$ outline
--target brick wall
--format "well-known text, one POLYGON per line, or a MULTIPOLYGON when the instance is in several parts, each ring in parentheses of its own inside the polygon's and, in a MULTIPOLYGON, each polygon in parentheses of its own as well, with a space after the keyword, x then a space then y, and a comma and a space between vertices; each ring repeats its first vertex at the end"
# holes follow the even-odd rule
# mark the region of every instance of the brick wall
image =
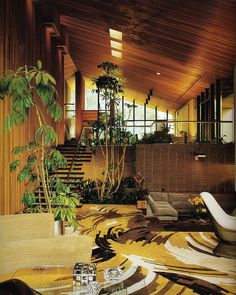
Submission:
POLYGON ((206 191, 215 192, 234 192, 234 169, 235 165, 234 154, 234 145, 232 144, 221 145, 215 144, 152 144, 148 145, 136 145, 136 172, 141 171, 144 176, 145 180, 144 186, 151 191, 157 191, 194 192, 206 191), (197 162, 194 157, 194 153, 199 151, 206 154, 206 158, 200 158, 197 162))

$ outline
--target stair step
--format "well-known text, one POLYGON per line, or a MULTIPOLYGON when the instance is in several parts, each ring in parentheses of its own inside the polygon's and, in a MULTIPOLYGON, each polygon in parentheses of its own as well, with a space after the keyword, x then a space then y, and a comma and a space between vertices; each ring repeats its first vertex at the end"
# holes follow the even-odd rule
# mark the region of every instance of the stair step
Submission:
POLYGON ((61 181, 62 180, 66 181, 66 183, 75 183, 73 184, 77 183, 80 178, 84 178, 81 176, 80 177, 76 177, 76 179, 73 178, 69 178, 67 182, 67 177, 61 177, 61 181), (69 180, 71 179, 71 181, 69 180))
MULTIPOLYGON (((77 191, 78 186, 80 182, 84 180, 84 174, 85 174, 82 170, 83 163, 87 162, 91 162, 92 156, 93 155, 89 147, 85 146, 77 146, 77 141, 71 141, 73 142, 68 142, 63 145, 56 146, 57 148, 67 160, 67 166, 61 167, 56 171, 49 175, 54 175, 59 177, 62 182, 70 186, 71 191, 77 191), (67 176, 71 168, 69 179, 67 176), (74 159, 72 170, 71 165, 74 159)), ((41 205, 46 207, 43 190, 42 183, 35 192, 36 200, 35 205, 41 205)))
MULTIPOLYGON (((58 150, 71 149, 75 150, 77 147, 77 145, 58 145, 57 148, 58 150)), ((82 150, 84 150, 88 148, 87 146, 81 146, 77 149, 82 150)))
MULTIPOLYGON (((72 177, 76 178, 77 175, 84 175, 84 172, 70 172, 70 177, 71 177, 74 178, 72 177)), ((67 178, 68 173, 69 172, 65 173, 57 174, 55 175, 57 176, 61 179, 64 179, 65 175, 67 178)))
MULTIPOLYGON (((92 154, 77 154, 76 153, 75 158, 91 158, 92 156, 92 154)), ((64 156, 68 159, 72 159, 73 161, 74 155, 66 155, 64 156)))
MULTIPOLYGON (((50 175, 54 175, 67 174, 69 173, 70 169, 66 170, 58 170, 50 174, 50 175)), ((74 167, 71 169, 71 172, 77 172, 82 171, 82 168, 78 168, 74 167)))
MULTIPOLYGON (((67 174, 70 172, 68 171, 58 171, 56 172, 48 174, 51 175, 62 175, 67 174)), ((80 171, 82 170, 82 168, 78 168, 76 169, 75 170, 75 171, 73 171, 74 169, 69 173, 72 174, 76 174, 81 173, 76 171, 80 171)))
MULTIPOLYGON (((83 177, 80 177, 76 178, 76 183, 77 185, 79 180, 83 180, 83 177)), ((75 184, 75 182, 73 181, 68 181, 65 183, 70 184, 75 184)))
POLYGON ((57 147, 57 148, 61 148, 62 146, 62 148, 67 147, 75 147, 79 144, 76 142, 74 142, 72 143, 59 144, 57 147))
MULTIPOLYGON (((76 155, 92 155, 92 152, 82 151, 78 151, 77 150, 76 155)), ((74 157, 75 151, 70 150, 72 151, 65 151, 65 150, 62 152, 60 153, 64 155, 63 156, 69 155, 73 155, 74 157)))
MULTIPOLYGON (((71 166, 72 165, 67 165, 69 166, 57 168, 59 169, 56 171, 67 170, 65 169, 69 170, 71 166)), ((81 167, 83 165, 81 163, 77 163, 75 162, 73 166, 81 167)))

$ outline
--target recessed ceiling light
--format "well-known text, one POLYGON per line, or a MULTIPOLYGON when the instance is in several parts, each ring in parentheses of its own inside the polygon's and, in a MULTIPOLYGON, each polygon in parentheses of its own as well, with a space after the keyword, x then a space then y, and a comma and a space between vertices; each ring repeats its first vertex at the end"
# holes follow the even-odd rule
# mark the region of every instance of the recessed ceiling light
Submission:
POLYGON ((160 76, 162 74, 160 72, 156 72, 156 75, 160 76))
POLYGON ((111 43, 111 47, 119 50, 122 50, 122 43, 115 41, 111 40, 110 43, 111 43))
POLYGON ((112 29, 109 29, 109 31, 110 37, 115 39, 122 40, 122 32, 112 29))
POLYGON ((122 53, 118 51, 114 50, 111 50, 112 57, 113 56, 118 58, 122 58, 122 53))

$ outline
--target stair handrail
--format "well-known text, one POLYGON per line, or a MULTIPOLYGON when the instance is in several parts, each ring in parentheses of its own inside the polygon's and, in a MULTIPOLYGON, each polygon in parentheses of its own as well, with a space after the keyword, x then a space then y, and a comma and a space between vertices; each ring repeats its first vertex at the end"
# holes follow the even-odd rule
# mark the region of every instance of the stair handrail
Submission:
POLYGON ((78 151, 81 146, 81 140, 84 129, 84 126, 83 126, 79 137, 77 141, 75 152, 70 166, 67 176, 66 180, 68 181, 72 170, 73 168, 76 156, 76 155, 78 151))

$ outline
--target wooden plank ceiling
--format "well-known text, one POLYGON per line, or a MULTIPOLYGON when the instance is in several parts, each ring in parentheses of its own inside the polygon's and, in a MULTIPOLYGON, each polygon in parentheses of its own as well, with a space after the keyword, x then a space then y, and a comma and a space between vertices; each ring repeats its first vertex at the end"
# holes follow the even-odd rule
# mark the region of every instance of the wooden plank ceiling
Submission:
POLYGON ((153 88, 153 96, 150 101, 151 106, 157 105, 160 109, 177 110, 185 103, 196 96, 218 78, 226 78, 232 76, 236 49, 236 0, 123 0, 111 0, 107 1, 101 0, 55 0, 60 17, 60 21, 66 28, 69 34, 70 48, 70 54, 78 70, 86 77, 91 78, 98 74, 97 65, 105 61, 112 61, 120 66, 126 82, 125 87, 127 96, 131 99, 135 99, 141 103, 145 101, 148 91, 153 88), (112 57, 110 43, 109 28, 121 31, 123 35, 122 59, 112 57), (159 72, 160 76, 155 73, 159 72))

